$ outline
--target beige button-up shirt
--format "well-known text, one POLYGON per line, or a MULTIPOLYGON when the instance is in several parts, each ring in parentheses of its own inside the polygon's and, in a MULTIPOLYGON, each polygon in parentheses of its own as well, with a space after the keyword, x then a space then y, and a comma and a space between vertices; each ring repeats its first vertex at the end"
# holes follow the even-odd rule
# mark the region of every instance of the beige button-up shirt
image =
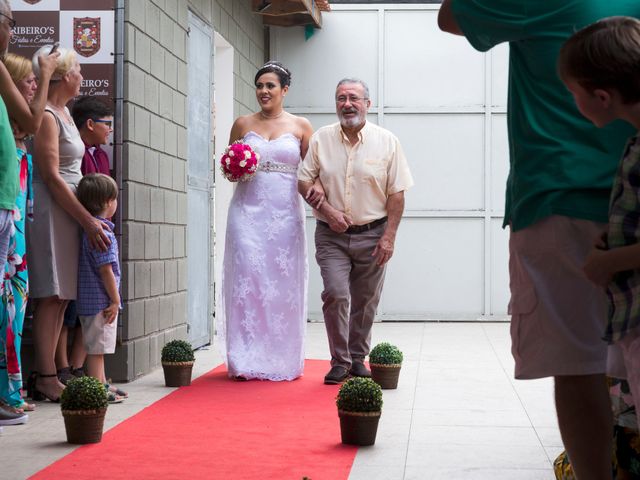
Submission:
MULTIPOLYGON (((323 127, 316 131, 310 139, 308 151, 298 171, 298 180, 311 183, 319 176, 325 191, 326 198, 330 205, 350 216, 354 225, 364 225, 387 215, 386 204, 388 196, 409 189, 414 183, 402 148, 397 138, 391 132, 367 121, 359 133, 359 142, 352 146, 338 123, 323 127)), ((313 215, 322 220, 327 220, 317 211, 313 209, 313 215)))

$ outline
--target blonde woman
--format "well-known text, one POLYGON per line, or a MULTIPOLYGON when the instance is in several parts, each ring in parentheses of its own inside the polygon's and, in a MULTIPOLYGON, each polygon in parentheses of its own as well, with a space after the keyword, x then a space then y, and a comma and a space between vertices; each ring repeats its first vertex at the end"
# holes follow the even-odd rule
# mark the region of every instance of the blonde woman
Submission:
MULTIPOLYGON (((31 285, 31 297, 36 299, 33 332, 36 351, 36 367, 39 372, 32 388, 32 398, 37 399, 47 398, 57 402, 64 387, 57 378, 54 355, 63 320, 64 312, 69 301, 76 299, 78 260, 81 228, 85 231, 92 247, 103 251, 110 244, 104 229, 109 227, 96 219, 80 204, 75 195, 76 188, 81 178, 81 164, 85 149, 83 142, 66 105, 79 94, 82 78, 80 65, 74 50, 60 48, 57 66, 50 80, 48 99, 42 124, 35 137, 34 144, 34 155, 35 167, 33 180, 34 194, 37 200, 34 207, 34 220, 29 226, 27 244, 30 255, 31 285)), ((37 50, 34 58, 51 50, 51 45, 37 50)), ((39 68, 34 60, 34 71, 38 76, 39 68)))

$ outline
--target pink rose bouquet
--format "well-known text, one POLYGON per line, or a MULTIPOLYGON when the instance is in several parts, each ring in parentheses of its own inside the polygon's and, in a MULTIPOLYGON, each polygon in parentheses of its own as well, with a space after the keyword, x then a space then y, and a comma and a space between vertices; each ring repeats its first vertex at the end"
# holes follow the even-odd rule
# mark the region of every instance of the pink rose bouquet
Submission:
POLYGON ((245 181, 251 180, 257 170, 259 159, 259 154, 252 149, 249 145, 239 140, 228 146, 221 158, 221 172, 230 182, 245 181))

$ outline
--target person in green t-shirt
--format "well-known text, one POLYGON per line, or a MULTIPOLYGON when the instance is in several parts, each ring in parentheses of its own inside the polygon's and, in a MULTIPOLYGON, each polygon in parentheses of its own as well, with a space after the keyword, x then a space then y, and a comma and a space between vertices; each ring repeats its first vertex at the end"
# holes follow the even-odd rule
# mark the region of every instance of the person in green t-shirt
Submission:
POLYGON ((602 340, 606 315, 606 299, 603 291, 587 280, 582 268, 590 249, 605 228, 608 200, 619 155, 632 129, 619 121, 599 130, 581 116, 556 71, 557 57, 562 44, 577 30, 602 18, 614 15, 640 16, 640 2, 636 0, 444 0, 438 18, 441 30, 464 36, 476 50, 484 51, 508 41, 510 49, 508 128, 510 152, 510 172, 507 182, 504 226, 509 226, 512 352, 515 360, 515 377, 521 379, 554 377, 556 408, 562 437, 578 479, 611 479, 612 416, 605 380, 606 362, 606 344, 602 340))

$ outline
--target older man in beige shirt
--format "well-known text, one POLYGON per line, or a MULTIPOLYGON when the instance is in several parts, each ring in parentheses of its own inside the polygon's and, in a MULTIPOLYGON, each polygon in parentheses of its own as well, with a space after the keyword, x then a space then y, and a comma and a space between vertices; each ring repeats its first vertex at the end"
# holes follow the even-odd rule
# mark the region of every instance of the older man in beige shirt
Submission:
POLYGON ((306 198, 314 198, 313 182, 319 177, 325 190, 326 200, 318 210, 313 210, 317 220, 315 236, 316 256, 323 280, 323 311, 331 355, 331 369, 323 379, 326 384, 339 384, 350 374, 354 376, 371 376, 363 361, 369 352, 372 326, 382 290, 387 263, 393 254, 396 234, 404 208, 404 192, 414 184, 403 151, 397 138, 387 130, 366 122, 366 115, 371 103, 367 86, 362 80, 347 78, 339 82, 336 91, 336 108, 339 122, 319 129, 310 139, 308 152, 298 172, 299 192, 306 198))

